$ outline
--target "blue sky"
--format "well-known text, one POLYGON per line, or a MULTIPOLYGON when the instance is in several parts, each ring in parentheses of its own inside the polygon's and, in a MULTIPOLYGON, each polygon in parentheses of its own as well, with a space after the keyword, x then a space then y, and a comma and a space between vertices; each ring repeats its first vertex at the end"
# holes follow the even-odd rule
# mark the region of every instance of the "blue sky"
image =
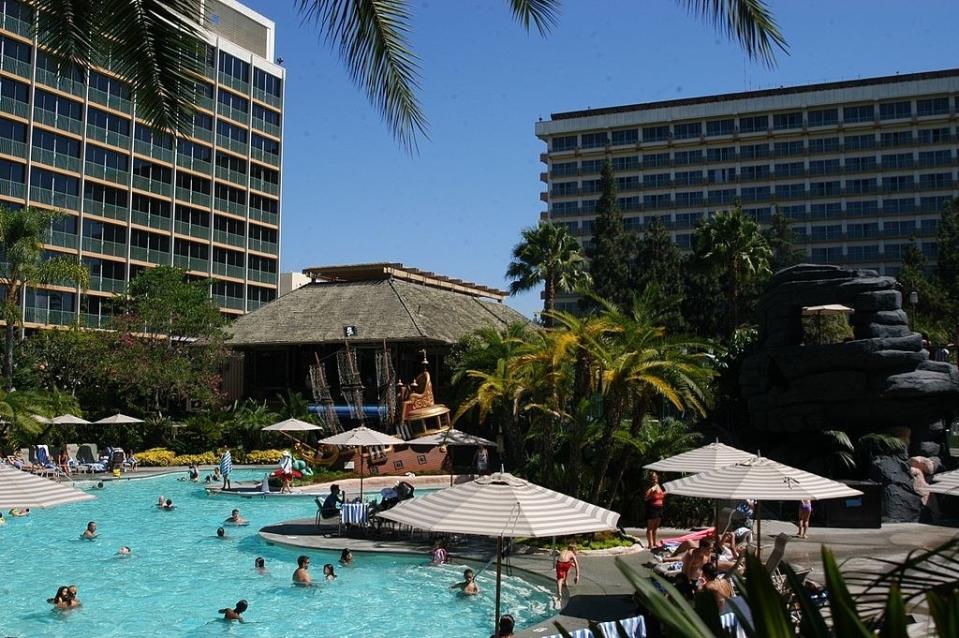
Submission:
MULTIPOLYGON (((409 156, 399 148, 361 92, 352 85, 337 57, 295 14, 293 0, 245 0, 248 5, 277 22, 277 51, 287 70, 281 269, 287 271, 314 265, 392 261, 505 288, 504 272, 521 227, 535 224, 545 205, 539 200, 542 144, 532 133, 535 121, 553 112, 796 84, 959 67, 958 3, 953 1, 833 0, 772 1, 772 9, 791 47, 772 70, 747 60, 738 47, 669 0, 567 0, 558 25, 546 39, 527 33, 511 20, 506 0, 480 2, 441 0, 414 3, 412 43, 421 60, 423 104, 430 120, 430 140, 421 141, 419 155, 409 156)), ((509 299, 509 304, 529 315, 542 307, 536 292, 509 299)))

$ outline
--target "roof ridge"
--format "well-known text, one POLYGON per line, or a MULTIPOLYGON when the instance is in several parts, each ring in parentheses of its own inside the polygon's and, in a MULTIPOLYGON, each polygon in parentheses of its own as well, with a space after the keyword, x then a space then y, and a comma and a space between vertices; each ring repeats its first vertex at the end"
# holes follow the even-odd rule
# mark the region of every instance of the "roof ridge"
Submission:
POLYGON ((397 289, 394 285, 394 281, 392 277, 386 280, 387 281, 397 298, 410 318, 414 327, 420 335, 421 338, 426 339, 426 335, 417 322, 409 308, 397 289))
POLYGON ((509 325, 509 322, 504 321, 503 319, 494 313, 490 309, 480 298, 474 297, 474 301, 479 304, 482 308, 498 322, 504 325, 509 325))

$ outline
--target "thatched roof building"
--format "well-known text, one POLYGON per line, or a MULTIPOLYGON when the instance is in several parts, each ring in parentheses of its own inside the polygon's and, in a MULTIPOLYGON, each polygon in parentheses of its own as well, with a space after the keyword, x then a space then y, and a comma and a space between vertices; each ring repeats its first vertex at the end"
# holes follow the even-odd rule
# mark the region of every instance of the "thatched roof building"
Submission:
MULTIPOLYGON (((501 328, 511 323, 529 320, 502 302, 507 292, 393 263, 368 264, 311 268, 303 271, 312 281, 235 320, 229 327, 229 344, 237 353, 243 353, 243 395, 268 396, 287 389, 306 392, 305 379, 308 365, 344 347, 346 341, 357 350, 361 371, 372 364, 372 353, 386 345, 394 355, 395 365, 401 379, 409 379, 417 370, 421 356, 416 352, 426 349, 440 389, 444 380, 442 357, 461 338, 483 327, 501 328)), ((335 370, 328 368, 328 375, 335 378, 335 370)))

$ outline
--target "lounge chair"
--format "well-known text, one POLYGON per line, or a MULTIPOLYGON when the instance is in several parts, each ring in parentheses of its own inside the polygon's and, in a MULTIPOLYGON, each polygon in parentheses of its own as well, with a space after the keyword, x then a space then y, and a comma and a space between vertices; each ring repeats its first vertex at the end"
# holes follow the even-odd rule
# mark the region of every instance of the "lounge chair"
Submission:
POLYGON ((339 526, 341 523, 341 516, 338 511, 335 515, 325 516, 323 510, 323 498, 317 495, 315 502, 317 506, 317 510, 315 518, 315 524, 317 527, 322 526, 330 526, 334 525, 339 526))
POLYGON ((599 627, 603 635, 603 638, 622 638, 618 628, 617 623, 621 626, 628 638, 646 638, 646 632, 644 616, 640 615, 616 621, 611 621, 599 623, 599 627))
POLYGON ((752 626, 752 617, 751 610, 742 596, 735 596, 727 601, 726 608, 730 611, 721 617, 721 622, 723 627, 730 630, 730 635, 740 638, 744 638, 747 634, 743 627, 743 623, 733 610, 738 609, 751 630, 752 626))
MULTIPOLYGON (((569 632, 570 638, 595 638, 595 637, 591 630, 587 628, 579 629, 569 632)), ((547 638, 563 638, 562 634, 557 634, 546 637, 547 638)))
POLYGON ((34 472, 42 476, 57 478, 62 474, 56 464, 51 460, 48 446, 43 444, 35 446, 36 464, 39 468, 34 472))
POLYGON ((126 460, 126 454, 122 448, 116 447, 118 448, 113 448, 109 458, 109 470, 113 471, 119 468, 121 471, 126 460))
POLYGON ((80 471, 85 472, 103 472, 107 470, 104 465, 98 462, 97 457, 96 444, 84 444, 79 446, 76 456, 80 471))
POLYGON ((780 533, 776 538, 774 544, 774 548, 772 552, 769 556, 765 564, 767 572, 771 575, 775 573, 779 567, 784 555, 785 549, 790 537, 784 533, 780 533))

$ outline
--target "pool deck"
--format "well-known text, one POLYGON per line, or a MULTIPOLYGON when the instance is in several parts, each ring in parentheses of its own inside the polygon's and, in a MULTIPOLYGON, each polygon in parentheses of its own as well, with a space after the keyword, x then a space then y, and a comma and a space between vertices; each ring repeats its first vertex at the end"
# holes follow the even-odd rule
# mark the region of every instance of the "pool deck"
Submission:
MULTIPOLYGON (((809 578, 822 581, 820 553, 822 545, 830 546, 839 562, 858 569, 868 569, 876 566, 865 559, 902 559, 913 549, 933 547, 959 535, 958 528, 912 523, 884 524, 880 529, 812 528, 808 539, 791 538, 786 548, 785 558, 792 563, 813 569, 809 578)), ((617 554, 586 552, 579 555, 584 574, 578 584, 570 587, 570 595, 564 600, 559 614, 516 634, 516 638, 541 638, 559 633, 554 624, 558 621, 569 631, 587 626, 587 620, 602 621, 626 618, 636 613, 631 598, 633 589, 616 564, 617 554)), ((354 552, 385 552, 427 555, 430 548, 426 535, 398 534, 394 536, 337 536, 335 527, 316 528, 313 519, 300 519, 269 526, 260 530, 259 535, 268 543, 311 550, 341 551, 346 546, 354 552)), ((539 584, 553 583, 553 558, 545 552, 525 555, 513 555, 508 559, 511 566, 539 584)), ((482 539, 472 539, 464 544, 452 546, 450 553, 454 560, 485 564, 493 554, 492 542, 482 539)), ((787 522, 763 520, 763 546, 771 550, 774 537, 780 533, 795 535, 797 526, 787 522)), ((649 551, 643 550, 618 555, 627 565, 644 572, 643 564, 650 560, 649 551)), ((689 530, 662 528, 660 539, 683 534, 689 530)), ((637 537, 644 537, 644 529, 627 528, 627 532, 637 537)))

